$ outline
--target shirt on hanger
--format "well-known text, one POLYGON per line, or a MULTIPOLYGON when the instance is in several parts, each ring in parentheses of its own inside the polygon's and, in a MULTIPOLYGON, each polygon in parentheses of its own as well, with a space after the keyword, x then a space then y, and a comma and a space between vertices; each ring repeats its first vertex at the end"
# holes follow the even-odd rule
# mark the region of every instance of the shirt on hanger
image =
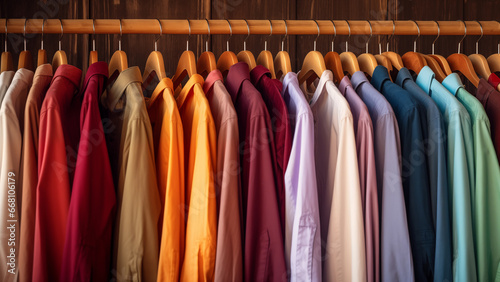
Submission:
POLYGON ((283 79, 283 98, 288 109, 290 124, 290 129, 293 133, 293 141, 289 161, 285 173, 286 226, 285 233, 285 254, 290 281, 322 281, 321 260, 317 259, 321 257, 321 238, 315 162, 314 157, 314 118, 311 110, 301 90, 295 73, 289 71, 283 79))
POLYGON ((364 227, 366 252, 367 282, 379 281, 380 273, 380 263, 379 212, 377 190, 377 184, 373 143, 373 127, 371 118, 367 107, 356 93, 348 77, 344 76, 340 83, 339 88, 341 92, 346 98, 350 106, 353 117, 353 125, 355 134, 360 182, 362 207, 364 219, 364 227))
POLYGON ((491 73, 491 74, 488 78, 488 82, 496 89, 497 89, 499 84, 500 84, 500 79, 497 75, 496 73, 491 73))
POLYGON ((184 257, 185 241, 185 209, 178 207, 184 207, 185 201, 184 146, 182 123, 173 93, 173 82, 168 78, 163 78, 156 86, 150 98, 146 98, 146 104, 152 128, 156 167, 156 173, 161 205, 160 219, 158 221, 160 248, 158 272, 158 281, 178 281, 184 257))
POLYGON ((285 197, 284 176, 290 155, 292 144, 292 135, 290 131, 290 126, 288 118, 288 112, 284 101, 281 95, 283 86, 279 80, 275 79, 271 79, 271 74, 269 70, 262 66, 258 65, 250 72, 252 82, 257 89, 261 94, 266 105, 271 119, 271 123, 274 136, 274 145, 276 154, 277 170, 277 183, 278 199, 282 228, 283 232, 285 228, 285 197))
POLYGON ((111 246, 112 226, 115 214, 115 192, 101 118, 99 111, 99 99, 105 88, 108 75, 108 65, 104 62, 96 62, 89 67, 80 94, 83 98, 80 116, 80 138, 74 178, 69 207, 66 234, 60 281, 103 281, 108 279, 111 262, 111 246))
POLYGON ((107 89, 101 98, 101 102, 105 109, 102 114, 104 130, 106 133, 107 145, 116 193, 116 219, 114 227, 112 276, 119 281, 132 280, 155 281, 157 277, 159 246, 158 233, 158 222, 161 206, 157 184, 152 131, 151 126, 142 92, 142 77, 138 67, 131 67, 122 71, 115 80, 108 83, 107 89))
POLYGON ((493 145, 490 133, 490 122, 482 105, 476 98, 466 91, 459 77, 456 73, 452 73, 441 83, 452 93, 454 93, 457 98, 467 110, 471 118, 472 126, 474 154, 475 188, 472 192, 472 214, 474 233, 474 242, 476 258, 477 273, 479 281, 493 281, 499 278, 500 262, 500 246, 497 235, 500 234, 500 220, 496 217, 490 215, 496 215, 500 214, 500 169, 493 145))
POLYGON ((484 80, 480 80, 477 91, 474 96, 480 101, 484 108, 490 121, 491 125, 491 133, 493 141, 494 146, 496 151, 497 157, 500 160, 500 102, 500 92, 499 92, 484 80))
POLYGON ((219 70, 214 70, 208 74, 204 83, 203 88, 209 103, 217 132, 217 161, 215 173, 215 184, 217 200, 217 216, 218 220, 217 229, 217 245, 214 281, 243 281, 243 259, 241 235, 242 226, 241 201, 240 164, 238 148, 239 142, 238 121, 236 111, 232 103, 230 94, 227 91, 223 82, 223 77, 219 70))
POLYGON ((374 130, 374 144, 377 178, 380 226, 380 242, 381 256, 380 269, 381 276, 379 281, 414 281, 413 263, 404 198, 401 175, 401 166, 399 161, 401 157, 401 150, 399 129, 395 115, 391 106, 384 96, 371 85, 363 72, 359 71, 353 74, 351 80, 356 91, 369 110, 374 130))
POLYGON ((300 87, 307 97, 312 97, 309 102, 315 121, 315 157, 321 225, 322 240, 323 276, 323 280, 356 281, 367 281, 366 268, 365 241, 362 214, 360 184, 355 140, 353 126, 353 118, 348 103, 333 82, 333 73, 327 69, 317 81, 308 90, 304 84, 300 87))
POLYGON ((453 95, 441 84, 434 77, 434 72, 426 65, 420 72, 416 81, 417 85, 430 95, 443 115, 447 134, 447 152, 449 196, 452 223, 453 253, 453 281, 477 281, 476 271, 473 241, 472 228, 471 203, 471 189, 473 192, 474 186, 472 129, 470 117, 467 111, 453 95))
POLYGON ((216 228, 217 224, 216 211, 216 204, 214 172, 216 167, 216 131, 209 105, 202 88, 204 81, 200 75, 196 74, 189 79, 180 92, 176 94, 176 100, 183 126, 184 137, 185 159, 184 163, 185 167, 186 198, 185 205, 187 210, 186 241, 184 260, 182 267, 181 276, 181 281, 213 281, 215 267, 216 245, 216 228))
POLYGON ((0 217, 3 227, 0 233, 0 280, 5 281, 17 281, 18 273, 18 261, 17 261, 19 250, 20 217, 22 196, 22 178, 21 161, 23 136, 25 104, 33 79, 33 72, 24 68, 17 70, 5 94, 0 111, 0 150, 1 154, 0 163, 0 202, 1 204, 0 217))
POLYGON ((54 75, 50 86, 45 96, 40 114, 39 145, 38 176, 34 248, 33 267, 33 280, 40 281, 57 281, 60 277, 62 265, 64 244, 66 236, 66 229, 71 189, 77 157, 78 144, 80 132, 78 128, 81 104, 81 99, 77 98, 82 70, 67 64, 58 67, 54 75))
POLYGON ((0 73, 0 108, 1 108, 3 100, 7 90, 10 85, 13 78, 16 72, 14 71, 2 71, 4 72, 0 73))
POLYGON ((36 197, 36 189, 38 181, 38 155, 39 127, 40 113, 43 100, 52 80, 53 72, 51 64, 43 64, 37 67, 33 78, 33 82, 28 95, 25 106, 24 125, 22 156, 22 193, 21 218, 19 246, 19 282, 32 282, 34 240, 35 228, 36 197))
POLYGON ((261 95, 251 83, 248 65, 242 61, 233 65, 228 72, 225 84, 236 110, 238 117, 240 152, 243 214, 245 230, 244 267, 245 281, 280 281, 287 276, 284 255, 282 231, 280 221, 276 186, 277 182, 275 172, 276 158, 274 152, 272 128, 268 111, 261 95))
POLYGON ((424 140, 425 156, 428 170, 432 207, 432 211, 434 227, 436 234, 436 244, 434 266, 434 281, 452 281, 452 254, 451 221, 449 211, 448 198, 448 187, 446 157, 446 134, 444 128, 444 120, 438 108, 430 96, 416 84, 407 68, 401 68, 398 73, 396 83, 407 91, 413 99, 419 103, 425 108, 422 117, 422 131, 424 140))

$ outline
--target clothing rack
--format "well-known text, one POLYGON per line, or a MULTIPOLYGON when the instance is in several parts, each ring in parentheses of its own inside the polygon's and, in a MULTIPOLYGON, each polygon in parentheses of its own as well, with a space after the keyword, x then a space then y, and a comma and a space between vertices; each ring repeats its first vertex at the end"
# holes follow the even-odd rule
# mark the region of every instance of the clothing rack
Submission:
MULTIPOLYGON (((271 34, 270 21, 272 25, 272 35, 308 35, 318 35, 318 26, 320 35, 334 35, 332 20, 317 20, 317 26, 314 20, 286 20, 286 27, 285 20, 250 20, 246 21, 242 19, 218 20, 208 19, 210 34, 239 34, 244 35, 248 34, 247 23, 251 34, 271 34), (232 32, 228 24, 228 20, 231 26, 232 32)), ((63 27, 63 34, 159 34, 160 27, 157 19, 60 19, 46 19, 43 28, 43 34, 61 34, 61 23, 63 27)), ((420 35, 438 35, 438 26, 436 21, 384 21, 350 20, 333 20, 338 35, 369 35, 371 26, 374 35, 418 35, 420 30, 420 35)), ((207 20, 203 19, 192 20, 182 19, 161 19, 162 34, 209 34, 207 20)), ((467 35, 481 35, 481 27, 477 21, 439 21, 439 35, 465 35, 464 22, 467 28, 467 35)), ((42 33, 43 19, 20 19, 7 19, 7 32, 12 33, 42 33)), ((484 35, 500 35, 500 23, 496 21, 481 21, 484 35)), ((0 27, 6 26, 6 19, 2 18, 0 22, 0 27)))

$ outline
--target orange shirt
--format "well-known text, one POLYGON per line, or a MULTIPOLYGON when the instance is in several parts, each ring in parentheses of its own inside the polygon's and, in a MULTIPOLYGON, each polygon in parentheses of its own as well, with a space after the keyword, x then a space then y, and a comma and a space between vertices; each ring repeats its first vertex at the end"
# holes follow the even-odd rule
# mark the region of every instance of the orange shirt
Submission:
POLYGON ((189 80, 184 87, 176 97, 177 105, 183 122, 184 136, 185 160, 184 165, 186 172, 186 205, 188 210, 186 232, 186 244, 184 260, 181 275, 181 281, 214 281, 214 276, 216 245, 216 228, 217 224, 216 211, 216 197, 214 183, 214 170, 216 166, 216 131, 209 105, 202 88, 204 81, 200 75, 194 74, 189 80))

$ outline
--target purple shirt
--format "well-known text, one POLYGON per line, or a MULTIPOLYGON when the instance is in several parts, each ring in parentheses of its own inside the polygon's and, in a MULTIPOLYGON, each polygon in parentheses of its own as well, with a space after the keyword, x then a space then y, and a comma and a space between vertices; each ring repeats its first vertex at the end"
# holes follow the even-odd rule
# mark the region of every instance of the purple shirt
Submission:
POLYGON ((374 143, 377 179, 380 219, 381 236, 380 240, 381 252, 381 281, 414 281, 413 263, 408 228, 401 175, 401 165, 399 161, 401 157, 401 149, 398 124, 392 108, 386 99, 369 82, 363 72, 355 72, 351 79, 354 88, 369 110, 374 129, 374 143))
POLYGON ((355 135, 357 152, 362 204, 364 219, 367 272, 367 282, 379 281, 380 273, 380 251, 378 202, 377 189, 377 184, 373 143, 373 127, 369 112, 367 107, 356 93, 348 77, 346 75, 340 83, 339 89, 349 103, 353 117, 353 123, 355 135))

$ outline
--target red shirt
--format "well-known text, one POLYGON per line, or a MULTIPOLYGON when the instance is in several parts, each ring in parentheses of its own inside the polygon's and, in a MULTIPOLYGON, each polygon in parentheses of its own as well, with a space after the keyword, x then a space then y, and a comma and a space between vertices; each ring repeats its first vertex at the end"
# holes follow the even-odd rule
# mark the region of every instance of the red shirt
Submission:
POLYGON ((241 62, 232 66, 227 74, 226 87, 230 94, 238 116, 241 164, 242 172, 243 208, 245 232, 244 265, 245 281, 282 281, 287 278, 284 254, 284 248, 277 197, 275 167, 275 158, 273 154, 273 137, 270 118, 265 104, 260 94, 250 81, 249 69, 247 63, 241 62))
POLYGON ((271 119, 271 123, 274 136, 274 148, 276 156, 277 182, 278 200, 280 211, 280 216, 283 232, 285 229, 285 197, 284 176, 290 155, 292 144, 292 137, 290 123, 288 117, 289 117, 285 102, 281 94, 283 86, 281 82, 276 79, 272 79, 269 70, 262 66, 258 65, 250 73, 253 84, 259 90, 266 105, 271 119))
POLYGON ((108 74, 108 65, 104 62, 96 62, 89 67, 81 92, 83 99, 80 115, 80 141, 70 204, 69 208, 61 276, 61 281, 107 281, 108 277, 111 259, 111 240, 112 224, 115 212, 115 193, 108 154, 99 108, 99 99, 105 88, 108 74))
POLYGON ((81 100, 74 96, 78 93, 78 88, 82 71, 72 65, 61 65, 57 69, 42 105, 40 116, 39 152, 38 167, 38 180, 36 200, 37 201, 36 210, 33 267, 33 281, 58 281, 61 272, 64 244, 66 236, 66 228, 72 181, 76 165, 77 153, 77 146, 79 139, 79 129, 76 125, 78 124, 81 104, 81 100))
POLYGON ((498 74, 492 73, 491 74, 488 79, 488 82, 495 88, 497 88, 500 83, 500 78, 496 75, 498 74))
POLYGON ((500 102, 500 93, 484 79, 481 79, 479 83, 478 88, 476 93, 476 97, 482 104, 485 110, 490 121, 491 127, 491 134, 497 157, 500 160, 500 102))

